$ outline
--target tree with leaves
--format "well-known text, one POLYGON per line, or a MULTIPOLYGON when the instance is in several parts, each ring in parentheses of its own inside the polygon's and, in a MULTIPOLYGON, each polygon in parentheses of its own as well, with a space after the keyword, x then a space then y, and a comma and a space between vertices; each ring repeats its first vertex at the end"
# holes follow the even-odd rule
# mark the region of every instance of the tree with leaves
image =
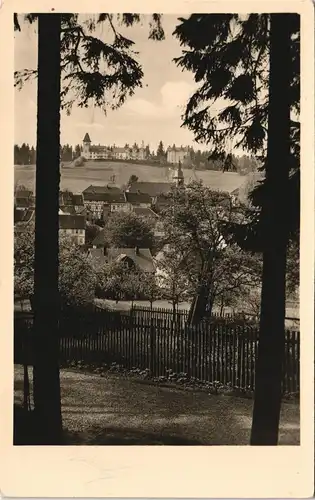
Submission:
POLYGON ((138 176, 134 174, 132 174, 129 179, 128 182, 127 186, 130 187, 132 186, 132 184, 138 181, 138 176))
POLYGON ((188 300, 191 295, 191 285, 186 273, 183 271, 183 261, 182 257, 177 250, 174 245, 167 244, 158 255, 156 261, 156 277, 157 283, 160 289, 160 297, 163 299, 168 301, 172 306, 174 321, 175 319, 178 306, 181 302, 188 300))
POLYGON ((231 145, 243 148, 262 162, 265 179, 253 192, 252 198, 254 206, 249 223, 234 226, 236 237, 241 244, 263 253, 263 270, 261 304, 259 353, 257 367, 255 399, 251 440, 252 445, 277 445, 281 402, 282 363, 284 352, 285 285, 286 253, 290 236, 298 239, 299 228, 300 184, 299 160, 300 150, 300 124, 298 120, 300 103, 300 20, 297 14, 251 14, 246 16, 235 14, 196 14, 181 20, 174 33, 184 48, 183 53, 177 60, 178 65, 193 72, 195 79, 200 85, 187 104, 183 119, 185 125, 193 131, 197 140, 212 145, 211 157, 223 160, 225 169, 230 169, 232 160, 231 145), (225 99, 225 105, 220 107, 219 112, 213 112, 213 106, 219 97, 225 99))
POLYGON ((96 281, 96 275, 90 262, 86 254, 82 253, 81 249, 65 239, 60 245, 59 287, 60 299, 62 307, 66 307, 79 308, 89 306, 93 303, 95 295, 96 281))
POLYGON ((19 231, 15 230, 14 237, 14 295, 24 298, 30 299, 33 294, 34 286, 34 225, 30 224, 26 231, 19 231))
POLYGON ((86 224, 85 233, 85 244, 87 245, 91 245, 93 241, 99 233, 101 231, 101 227, 96 224, 88 223, 86 224))
MULTIPOLYGON (((65 109, 68 114, 74 104, 87 108, 91 103, 103 109, 104 113, 108 108, 116 109, 122 105, 127 97, 133 94, 135 89, 140 86, 143 75, 141 66, 135 59, 136 53, 132 50, 133 42, 120 34, 115 25, 115 21, 121 25, 129 26, 141 20, 140 14, 99 14, 96 20, 92 18, 83 19, 77 14, 54 14, 29 14, 23 17, 28 22, 38 22, 38 67, 15 72, 15 84, 20 87, 28 80, 34 77, 38 77, 36 169, 35 270, 34 287, 35 304, 34 327, 36 337, 33 374, 35 411, 41 436, 40 441, 44 444, 60 444, 62 429, 58 356, 59 352, 58 335, 58 317, 60 306, 58 287, 58 223, 60 168, 60 108, 65 109), (106 22, 112 32, 112 39, 108 44, 95 35, 96 28, 106 22)), ((153 13, 150 25, 149 38, 157 40, 164 37, 160 15, 153 13)), ((14 26, 17 31, 21 30, 19 16, 14 13, 14 26)))
POLYGON ((153 303, 161 297, 161 291, 158 283, 157 278, 154 273, 143 272, 140 276, 140 290, 141 294, 144 299, 149 301, 151 310, 153 307, 153 303))
POLYGON ((169 206, 164 212, 164 225, 167 241, 173 245, 182 259, 182 270, 188 278, 193 291, 198 291, 198 300, 193 301, 189 315, 191 323, 195 323, 204 316, 207 308, 207 314, 211 314, 214 305, 228 305, 231 295, 240 296, 249 286, 255 286, 261 277, 259 259, 250 252, 246 252, 236 245, 225 240, 226 227, 232 221, 240 221, 243 217, 242 207, 234 206, 229 194, 218 191, 214 191, 198 182, 194 181, 183 188, 174 188, 169 196, 172 201, 169 206))
MULTIPOLYGON (((60 298, 63 306, 79 307, 93 303, 95 288, 95 274, 85 254, 67 237, 62 237, 59 241, 59 284, 60 298)), ((35 239, 34 224, 30 223, 23 231, 15 231, 14 240, 14 293, 19 296, 31 299, 34 293, 34 265, 35 239)))
POLYGON ((108 237, 109 244, 116 247, 122 247, 133 248, 137 247, 142 248, 152 248, 154 241, 154 235, 152 226, 146 219, 138 215, 134 212, 129 212, 119 211, 111 215, 105 227, 106 233, 108 237))
POLYGON ((81 149, 79 144, 77 144, 74 149, 74 153, 73 158, 74 159, 80 158, 81 154, 81 149))
POLYGON ((125 297, 126 292, 127 288, 125 285, 125 277, 128 271, 125 263, 121 261, 114 261, 110 263, 106 263, 97 273, 96 297, 115 300, 117 302, 125 297))

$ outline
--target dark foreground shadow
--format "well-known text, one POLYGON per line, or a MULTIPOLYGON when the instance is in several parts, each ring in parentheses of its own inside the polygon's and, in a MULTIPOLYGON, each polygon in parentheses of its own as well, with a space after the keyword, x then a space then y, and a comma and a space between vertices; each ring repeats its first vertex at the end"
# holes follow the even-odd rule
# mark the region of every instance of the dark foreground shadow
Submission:
POLYGON ((36 445, 40 444, 40 439, 36 427, 34 415, 34 411, 29 411, 18 405, 14 405, 13 420, 14 418, 13 433, 13 445, 36 445))
MULTIPOLYGON (((163 433, 149 433, 135 429, 129 428, 124 429, 112 427, 103 428, 95 426, 84 432, 74 432, 65 430, 63 434, 63 439, 60 445, 92 445, 96 446, 109 445, 118 445, 122 446, 131 445, 175 445, 190 446, 202 445, 204 444, 196 440, 189 440, 184 437, 163 433)), ((33 411, 28 411, 18 405, 14 405, 14 429, 13 444, 16 446, 23 446, 42 445, 44 444, 38 434, 33 411)))

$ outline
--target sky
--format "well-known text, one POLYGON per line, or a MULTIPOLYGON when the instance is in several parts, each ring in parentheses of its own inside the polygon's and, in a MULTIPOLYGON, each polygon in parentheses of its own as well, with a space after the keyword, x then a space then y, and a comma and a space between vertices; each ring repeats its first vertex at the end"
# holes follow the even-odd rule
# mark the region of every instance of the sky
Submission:
MULTIPOLYGON (((82 142, 84 134, 88 132, 93 144, 112 144, 121 145, 144 141, 155 151, 160 140, 166 145, 191 145, 196 146, 192 132, 181 127, 181 116, 185 103, 196 87, 192 74, 177 67, 172 59, 181 55, 181 48, 177 39, 172 36, 179 15, 163 15, 163 23, 166 39, 160 42, 148 40, 148 16, 143 16, 143 24, 119 30, 135 42, 135 49, 139 52, 138 59, 142 66, 144 74, 143 87, 136 90, 134 96, 128 98, 123 106, 118 110, 108 112, 107 116, 100 110, 92 106, 87 109, 74 107, 69 117, 62 113, 61 120, 61 144, 68 143, 74 145, 82 142)), ((15 143, 20 144, 24 142, 36 146, 36 80, 25 84, 22 90, 15 89, 15 143)), ((21 32, 15 32, 15 70, 35 69, 37 64, 37 26, 24 23, 21 32)), ((106 38, 107 33, 102 30, 99 35, 106 38)), ((197 148, 204 149, 202 145, 197 148)))

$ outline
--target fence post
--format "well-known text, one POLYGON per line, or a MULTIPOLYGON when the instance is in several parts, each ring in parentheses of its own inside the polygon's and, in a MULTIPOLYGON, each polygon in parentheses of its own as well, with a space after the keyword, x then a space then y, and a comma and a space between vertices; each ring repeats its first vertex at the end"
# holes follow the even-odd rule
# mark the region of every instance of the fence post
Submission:
POLYGON ((152 377, 154 374, 155 376, 155 350, 156 352, 155 345, 155 335, 153 322, 153 318, 151 315, 150 320, 150 369, 152 377))

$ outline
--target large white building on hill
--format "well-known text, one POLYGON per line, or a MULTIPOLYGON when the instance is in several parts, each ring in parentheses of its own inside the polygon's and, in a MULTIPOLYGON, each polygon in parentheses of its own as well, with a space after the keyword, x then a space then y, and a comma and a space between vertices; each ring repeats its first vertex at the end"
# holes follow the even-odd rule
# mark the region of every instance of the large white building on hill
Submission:
POLYGON ((88 133, 86 133, 83 140, 83 149, 82 156, 87 159, 96 159, 100 160, 105 159, 111 159, 134 160, 143 160, 147 159, 146 148, 143 141, 140 147, 136 143, 132 146, 126 145, 122 147, 98 145, 92 145, 90 137, 88 133))
POLYGON ((175 144, 171 147, 171 146, 168 147, 166 152, 167 154, 167 162, 172 164, 176 164, 180 163, 184 164, 187 162, 189 163, 191 159, 191 151, 189 147, 176 147, 175 144))

